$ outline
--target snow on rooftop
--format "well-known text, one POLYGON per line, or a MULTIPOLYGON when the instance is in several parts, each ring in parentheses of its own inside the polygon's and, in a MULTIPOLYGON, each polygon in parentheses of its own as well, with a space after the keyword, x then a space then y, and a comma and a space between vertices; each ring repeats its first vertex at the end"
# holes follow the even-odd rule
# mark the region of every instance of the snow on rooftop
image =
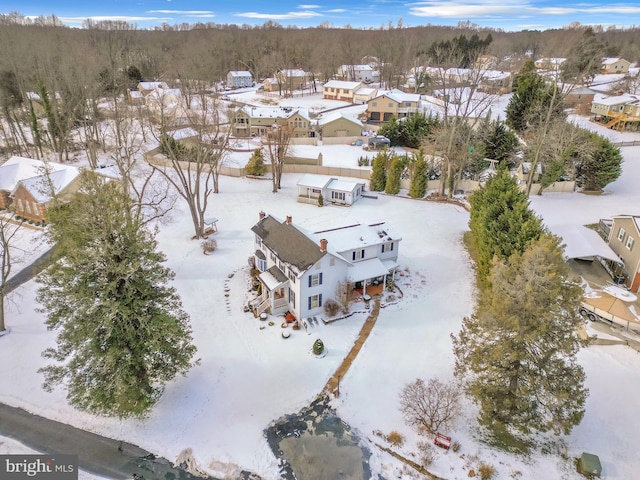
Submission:
POLYGON ((351 90, 361 85, 361 82, 357 82, 337 80, 331 80, 323 85, 323 88, 334 88, 351 90))
POLYGON ((338 252, 343 252, 354 249, 388 242, 401 240, 401 236, 396 232, 392 226, 385 222, 366 225, 367 224, 357 224, 326 230, 317 231, 307 235, 316 242, 323 238, 328 240, 329 244, 338 252))
POLYGON ((12 193, 20 182, 37 198, 37 201, 42 202, 48 201, 51 197, 51 187, 57 193, 62 190, 79 175, 79 169, 74 166, 22 157, 13 156, 0 167, 0 190, 5 190, 12 193), (48 171, 51 185, 45 176, 48 171))

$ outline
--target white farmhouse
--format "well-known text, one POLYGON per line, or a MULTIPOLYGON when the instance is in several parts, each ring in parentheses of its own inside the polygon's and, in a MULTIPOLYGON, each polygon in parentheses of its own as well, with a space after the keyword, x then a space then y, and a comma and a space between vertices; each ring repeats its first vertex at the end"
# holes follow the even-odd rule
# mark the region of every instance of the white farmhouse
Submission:
POLYGON ((368 286, 375 285, 384 287, 389 279, 393 279, 396 269, 401 238, 389 224, 384 222, 367 225, 358 224, 316 232, 309 232, 293 224, 290 216, 284 222, 261 211, 259 222, 252 227, 255 237, 255 264, 260 273, 257 277, 261 284, 262 293, 253 303, 255 315, 268 311, 274 315, 289 313, 299 320, 322 314, 324 302, 332 298, 341 303, 356 289, 366 295, 368 286))

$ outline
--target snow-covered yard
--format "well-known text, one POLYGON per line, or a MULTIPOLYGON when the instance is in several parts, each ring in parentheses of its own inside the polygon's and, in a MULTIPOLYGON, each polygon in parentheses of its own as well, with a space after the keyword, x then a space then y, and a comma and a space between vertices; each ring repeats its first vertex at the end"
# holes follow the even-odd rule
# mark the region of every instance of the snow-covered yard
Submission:
MULTIPOLYGON (((400 387, 418 377, 451 378, 453 365, 450 334, 458 332, 463 317, 471 313, 474 305, 473 269, 461 242, 469 216, 462 207, 381 195, 376 199, 363 198, 351 208, 331 206, 321 208, 296 202, 296 183, 303 175, 285 174, 281 192, 272 194, 270 181, 222 177, 219 194, 213 197, 208 214, 218 218, 217 251, 206 257, 194 241, 188 213, 180 202, 160 229, 158 241, 176 275, 176 287, 191 318, 201 364, 169 384, 161 400, 147 419, 122 421, 94 416, 69 408, 62 391, 44 393, 38 368, 44 364, 40 353, 55 342, 55 333, 46 331, 43 315, 35 311, 36 282, 30 281, 10 295, 7 321, 13 332, 0 339, 0 361, 5 367, 0 390, 0 401, 113 438, 124 439, 173 460, 184 448, 191 448, 201 465, 214 473, 231 475, 235 464, 257 472, 266 479, 277 479, 278 467, 262 433, 271 421, 306 406, 318 393, 349 350, 365 318, 364 312, 333 324, 315 326, 309 335, 302 330, 292 331, 289 339, 283 339, 280 318, 271 326, 243 312, 248 288, 247 259, 252 252, 254 237, 250 230, 261 210, 282 218, 290 214, 294 222, 312 231, 360 222, 389 221, 402 235, 399 258, 402 270, 403 301, 382 309, 377 324, 346 377, 340 381, 341 396, 334 401, 338 414, 364 438, 382 442, 371 431, 401 431, 408 439, 402 453, 413 451, 418 437, 404 425, 397 407, 400 387), (320 360, 308 354, 316 337, 323 339, 329 354, 320 360)), ((640 354, 623 346, 594 346, 580 353, 590 391, 585 419, 566 440, 570 458, 584 451, 600 455, 606 479, 631 479, 640 467, 635 445, 640 442, 640 420, 635 413, 635 400, 640 393, 640 354)), ((449 432, 461 445, 460 452, 440 452, 431 469, 446 479, 463 479, 481 460, 496 466, 496 479, 580 478, 571 462, 554 453, 518 458, 482 445, 476 435, 473 406, 468 404, 457 427, 449 432)), ((635 179, 640 178, 639 147, 625 147, 623 176, 598 197, 579 194, 550 194, 532 198, 532 206, 549 225, 596 223, 599 217, 631 212, 640 199, 635 179)), ((370 443, 372 472, 396 479, 404 467, 396 460, 370 443)), ((340 147, 341 153, 324 153, 326 162, 353 162, 354 147, 340 147)), ((13 449, 3 441, 0 452, 13 449)))

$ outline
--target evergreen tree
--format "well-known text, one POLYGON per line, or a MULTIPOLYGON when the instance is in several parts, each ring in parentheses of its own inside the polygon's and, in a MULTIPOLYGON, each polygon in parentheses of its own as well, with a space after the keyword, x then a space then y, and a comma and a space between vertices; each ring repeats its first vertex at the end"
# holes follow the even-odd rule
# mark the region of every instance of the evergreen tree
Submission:
POLYGON ((507 259, 496 259, 491 272, 491 288, 485 290, 480 306, 473 316, 464 320, 461 332, 453 338, 456 361, 456 375, 466 381, 466 388, 480 408, 480 422, 494 432, 527 433, 533 430, 544 432, 551 430, 567 434, 581 421, 588 392, 584 386, 585 373, 576 360, 576 353, 587 343, 578 336, 578 329, 582 321, 578 309, 582 296, 582 290, 579 284, 569 278, 570 271, 564 259, 558 238, 545 234, 532 242, 524 252, 516 252, 507 259))
POLYGON ((421 114, 415 114, 399 120, 393 117, 381 126, 378 133, 388 138, 393 146, 405 146, 411 148, 419 148, 428 136, 439 125, 439 121, 436 117, 428 116, 421 114))
POLYGON ((427 189, 427 181, 428 165, 424 153, 421 149, 418 154, 415 155, 413 170, 409 192, 409 196, 413 198, 422 198, 425 196, 427 189))
POLYGON ((621 166, 623 160, 619 148, 615 146, 607 139, 593 132, 588 132, 587 137, 591 148, 577 159, 575 164, 576 174, 576 178, 584 190, 600 190, 620 176, 622 167, 621 166))
POLYGON ((143 415, 149 411, 161 395, 165 383, 189 370, 196 350, 192 343, 189 321, 175 289, 167 285, 174 275, 170 270, 162 266, 165 256, 156 251, 155 237, 141 226, 137 216, 132 214, 133 201, 121 191, 118 182, 105 182, 92 172, 83 172, 81 182, 81 190, 69 203, 50 209, 50 232, 59 256, 39 277, 38 300, 47 316, 47 328, 58 331, 57 345, 46 350, 42 355, 52 362, 40 370, 45 376, 44 388, 50 390, 61 385, 66 388, 68 401, 77 408, 94 413, 123 417, 143 415))
POLYGON ((370 189, 373 191, 384 191, 387 180, 387 168, 391 160, 391 153, 386 150, 378 153, 372 160, 372 167, 370 181, 370 189))
POLYGON ((264 157, 262 149, 258 148, 253 151, 253 153, 245 168, 245 173, 251 175, 260 176, 264 175, 266 171, 266 167, 264 163, 264 157))
POLYGON ((484 154, 486 158, 497 160, 500 164, 510 166, 519 144, 518 138, 512 130, 508 129, 504 122, 497 120, 491 120, 488 116, 478 125, 477 129, 479 140, 484 146, 484 154))
POLYGON ((473 241, 477 254, 477 270, 479 282, 483 283, 488 280, 492 262, 495 255, 501 260, 505 260, 515 253, 522 253, 532 241, 538 239, 542 233, 543 229, 540 221, 529 208, 529 203, 526 194, 520 190, 515 180, 506 169, 500 168, 497 175, 487 181, 485 185, 471 195, 470 200, 471 208, 469 225, 473 236, 473 241))
POLYGON ((595 76, 601 72, 602 58, 604 55, 604 46, 598 39, 592 27, 585 28, 585 30, 579 42, 571 49, 566 61, 562 64, 561 71, 562 81, 567 82, 574 81, 580 84, 591 82, 595 76))
POLYGON ((406 166, 406 157, 396 155, 392 159, 385 185, 385 193, 394 195, 399 193, 401 185, 401 181, 402 175, 406 166))
POLYGON ((557 93, 555 85, 548 85, 544 77, 537 74, 534 62, 529 59, 518 74, 514 83, 514 93, 507 106, 506 115, 506 123, 517 132, 522 132, 531 126, 538 126, 547 116, 549 109, 551 109, 551 118, 565 118, 564 109, 561 96, 557 93))

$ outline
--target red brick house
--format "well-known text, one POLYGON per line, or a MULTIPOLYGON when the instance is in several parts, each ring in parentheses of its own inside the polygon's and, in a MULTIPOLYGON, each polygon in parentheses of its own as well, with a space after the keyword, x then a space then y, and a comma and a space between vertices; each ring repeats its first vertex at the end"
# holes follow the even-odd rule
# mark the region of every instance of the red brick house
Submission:
POLYGON ((55 194, 63 198, 77 190, 77 181, 80 173, 78 167, 51 162, 14 156, 0 166, 0 209, 11 209, 17 215, 32 221, 42 221, 46 219, 46 209, 55 194))

